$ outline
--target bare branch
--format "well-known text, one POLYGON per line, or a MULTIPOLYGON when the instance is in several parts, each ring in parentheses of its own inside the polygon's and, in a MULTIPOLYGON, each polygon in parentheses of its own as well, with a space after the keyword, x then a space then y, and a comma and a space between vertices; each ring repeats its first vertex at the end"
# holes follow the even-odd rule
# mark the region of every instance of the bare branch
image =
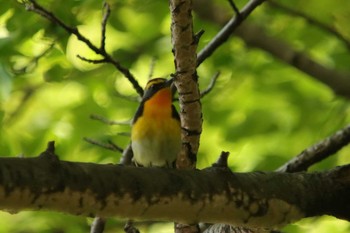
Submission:
POLYGON ((82 60, 90 63, 97 64, 105 63, 108 61, 104 58, 105 59, 89 59, 82 56, 78 54, 77 53, 77 57, 82 60))
POLYGON ((233 0, 228 0, 229 3, 231 7, 234 11, 236 13, 236 17, 240 17, 240 12, 238 8, 234 2, 233 0))
POLYGON ((25 210, 44 210, 57 211, 84 216, 119 217, 132 219, 186 222, 200 222, 225 223, 250 227, 267 227, 280 226, 302 218, 327 214, 346 220, 350 219, 350 205, 349 201, 350 189, 350 165, 338 167, 329 171, 310 173, 290 173, 268 172, 233 173, 228 169, 217 168, 213 167, 201 170, 185 169, 166 169, 147 167, 134 167, 109 164, 101 164, 70 162, 52 159, 53 151, 45 151, 39 157, 27 158, 4 157, 0 159, 0 174, 4 174, 0 180, 0 209, 16 211, 25 210), (171 180, 177 181, 175 186, 168 185, 171 180))
MULTIPOLYGON (((95 46, 92 42, 80 33, 76 27, 71 27, 66 24, 58 18, 51 12, 47 10, 36 2, 35 0, 29 0, 30 3, 25 3, 27 11, 32 11, 38 14, 52 22, 58 25, 64 29, 69 33, 75 35, 77 39, 83 42, 93 51, 97 54, 102 56, 106 62, 111 64, 125 76, 129 81, 140 96, 143 96, 143 88, 139 84, 136 79, 131 73, 130 70, 120 64, 120 62, 112 58, 111 55, 106 52, 104 48, 99 48, 95 46)), ((109 13, 104 13, 104 16, 107 20, 109 13)), ((101 44, 103 43, 104 39, 101 39, 101 44)), ((89 59, 84 59, 88 61, 89 59)), ((102 29, 102 31, 104 30, 106 29, 102 29)), ((104 33, 106 32, 101 32, 104 33)), ((107 11, 108 12, 108 8, 107 11)))
POLYGON ((104 51, 105 51, 105 45, 106 33, 106 29, 107 21, 111 11, 110 8, 109 4, 106 2, 104 2, 103 5, 103 11, 104 11, 102 20, 101 25, 101 40, 100 49, 104 51))
POLYGON ((19 98, 18 103, 12 112, 9 113, 9 115, 3 123, 10 125, 17 117, 21 116, 22 113, 27 106, 33 96, 35 95, 36 91, 40 89, 44 84, 43 83, 33 86, 29 86, 25 87, 23 91, 23 95, 19 98))
POLYGON ((96 140, 90 138, 84 137, 83 139, 87 142, 91 144, 96 145, 103 148, 108 150, 115 151, 122 153, 123 151, 123 149, 110 141, 109 140, 108 144, 96 141, 96 140))
POLYGON ((214 87, 219 76, 220 76, 220 72, 217 72, 211 79, 211 80, 207 88, 201 92, 201 98, 202 98, 211 92, 211 91, 214 87))
POLYGON ((270 3, 268 4, 275 8, 283 11, 288 13, 288 14, 303 18, 304 19, 311 24, 314 25, 322 30, 331 34, 337 38, 342 42, 344 43, 346 47, 350 50, 350 41, 345 38, 342 34, 333 27, 329 25, 325 24, 310 16, 300 11, 286 6, 276 1, 271 0, 267 2, 270 3))
POLYGON ((350 72, 340 71, 333 68, 322 65, 311 58, 307 53, 300 51, 294 49, 291 45, 286 42, 268 35, 261 27, 246 22, 242 27, 236 30, 235 34, 241 38, 250 46, 260 48, 270 53, 275 57, 309 75, 328 86, 337 94, 345 97, 350 98, 350 72))
POLYGON ((232 18, 209 43, 198 53, 197 60, 197 66, 198 66, 207 58, 222 44, 227 41, 227 40, 231 35, 236 28, 248 17, 253 10, 265 1, 266 0, 250 0, 238 14, 232 18))
POLYGON ((205 32, 202 28, 201 30, 197 32, 194 36, 193 41, 193 43, 198 44, 200 40, 200 39, 204 33, 205 32))
MULTIPOLYGON (((337 94, 345 97, 350 98, 350 73, 345 71, 340 71, 331 67, 327 67, 317 62, 306 53, 302 51, 298 51, 285 41, 269 35, 261 28, 249 22, 245 22, 242 26, 236 29, 234 35, 239 37, 244 40, 247 45, 259 48, 269 53, 274 57, 277 58, 307 74, 328 86, 337 94)), ((227 19, 225 15, 225 9, 220 8, 212 4, 210 0, 205 2, 206 9, 204 9, 198 2, 196 10, 200 17, 213 21, 220 25, 224 25, 227 19)), ((202 5, 204 0, 201 0, 202 5)))
POLYGON ((150 71, 149 69, 148 79, 151 79, 153 76, 153 74, 156 62, 157 59, 154 57, 153 57, 150 64, 150 71))
POLYGON ((282 172, 294 172, 305 171, 312 165, 332 155, 350 143, 350 124, 344 128, 338 131, 333 135, 325 139, 320 142, 315 144, 308 148, 279 168, 278 167, 277 171, 282 172))
POLYGON ((32 69, 36 67, 40 59, 47 55, 54 47, 55 45, 55 41, 52 41, 46 49, 45 49, 39 54, 31 58, 26 65, 20 68, 16 68, 12 67, 12 71, 16 74, 18 75, 22 74, 27 73, 29 69, 32 69))
POLYGON ((174 83, 178 91, 179 99, 182 134, 182 149, 177 160, 177 168, 191 168, 195 167, 197 154, 199 146, 199 142, 202 129, 202 115, 200 99, 200 94, 198 86, 198 78, 196 70, 197 62, 196 50, 197 48, 198 39, 202 33, 201 31, 196 37, 193 32, 192 9, 192 1, 170 0, 169 2, 169 6, 171 14, 171 36, 173 48, 174 60, 176 72, 174 76, 174 83))
POLYGON ((126 121, 118 121, 110 120, 102 116, 94 114, 91 114, 90 117, 91 119, 100 121, 108 125, 130 125, 131 121, 130 120, 126 121))
POLYGON ((118 132, 117 134, 118 136, 122 136, 130 138, 131 135, 130 132, 118 132))

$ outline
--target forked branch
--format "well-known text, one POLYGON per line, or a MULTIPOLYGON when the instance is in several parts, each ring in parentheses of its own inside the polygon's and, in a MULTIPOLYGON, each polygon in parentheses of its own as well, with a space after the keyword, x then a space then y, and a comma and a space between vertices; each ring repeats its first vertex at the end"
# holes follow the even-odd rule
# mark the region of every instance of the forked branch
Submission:
POLYGON ((99 47, 95 46, 89 39, 79 32, 78 28, 69 26, 57 17, 56 18, 55 14, 49 11, 43 7, 34 0, 28 0, 30 1, 25 3, 27 10, 32 11, 40 15, 53 23, 58 25, 62 28, 67 32, 76 36, 78 40, 82 41, 84 43, 93 51, 97 54, 102 56, 104 59, 92 60, 94 59, 83 58, 82 56, 78 56, 83 60, 88 62, 97 63, 110 63, 126 77, 130 82, 141 97, 143 94, 143 88, 139 84, 136 79, 131 73, 130 70, 125 67, 118 61, 113 58, 110 54, 106 52, 105 47, 105 42, 106 24, 108 17, 110 13, 109 5, 105 2, 104 9, 104 14, 102 22, 101 38, 101 42, 99 47))
MULTIPOLYGON (((230 20, 216 35, 198 54, 197 59, 197 66, 198 66, 207 58, 232 35, 233 31, 248 17, 253 10, 265 1, 266 0, 250 0, 239 13, 232 17, 230 20)), ((236 8, 235 6, 234 9, 236 8)))

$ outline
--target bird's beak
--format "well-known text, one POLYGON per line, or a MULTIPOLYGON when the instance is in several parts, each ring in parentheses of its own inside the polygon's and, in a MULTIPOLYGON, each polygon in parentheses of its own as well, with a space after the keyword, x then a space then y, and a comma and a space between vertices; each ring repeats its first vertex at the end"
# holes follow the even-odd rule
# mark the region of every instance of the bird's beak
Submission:
POLYGON ((171 86, 173 84, 174 80, 174 78, 171 78, 166 81, 166 86, 171 86))

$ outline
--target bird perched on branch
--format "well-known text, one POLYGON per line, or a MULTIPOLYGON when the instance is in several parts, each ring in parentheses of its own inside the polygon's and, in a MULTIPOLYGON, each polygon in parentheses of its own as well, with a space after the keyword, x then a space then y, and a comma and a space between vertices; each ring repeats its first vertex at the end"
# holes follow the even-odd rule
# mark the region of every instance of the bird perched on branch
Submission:
POLYGON ((172 105, 173 93, 171 87, 173 81, 172 79, 168 80, 161 78, 156 78, 148 81, 141 103, 135 114, 132 125, 131 140, 131 145, 134 155, 133 159, 136 164, 140 166, 174 167, 177 156, 181 149, 181 133, 180 118, 173 104, 172 105))

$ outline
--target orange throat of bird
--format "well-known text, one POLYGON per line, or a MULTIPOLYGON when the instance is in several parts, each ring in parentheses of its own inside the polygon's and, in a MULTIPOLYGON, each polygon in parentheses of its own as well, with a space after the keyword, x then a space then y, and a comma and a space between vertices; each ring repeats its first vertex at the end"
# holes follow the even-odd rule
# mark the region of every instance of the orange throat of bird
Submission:
POLYGON ((146 117, 162 117, 171 116, 172 107, 172 96, 171 89, 169 88, 165 88, 161 90, 160 90, 156 93, 148 100, 145 103, 143 115, 146 117))

